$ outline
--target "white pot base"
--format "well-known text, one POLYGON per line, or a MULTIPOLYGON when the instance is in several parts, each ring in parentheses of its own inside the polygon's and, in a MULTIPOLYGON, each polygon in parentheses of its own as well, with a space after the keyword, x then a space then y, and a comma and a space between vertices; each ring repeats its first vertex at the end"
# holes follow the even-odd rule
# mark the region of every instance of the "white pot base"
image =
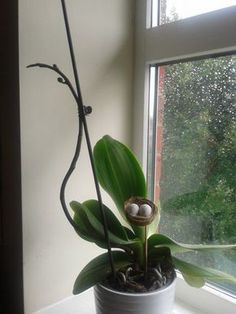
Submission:
POLYGON ((169 285, 161 289, 152 292, 144 293, 127 293, 114 290, 108 288, 101 285, 96 285, 94 288, 95 301, 97 314, 171 314, 173 310, 174 301, 175 293, 175 288, 176 278, 174 278, 173 282, 169 285))

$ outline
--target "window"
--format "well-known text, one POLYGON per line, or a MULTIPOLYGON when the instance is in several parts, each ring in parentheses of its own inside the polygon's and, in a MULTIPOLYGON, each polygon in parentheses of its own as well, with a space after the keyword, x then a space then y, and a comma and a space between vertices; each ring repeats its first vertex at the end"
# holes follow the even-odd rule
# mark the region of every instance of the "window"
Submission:
POLYGON ((164 24, 194 16, 217 10, 228 7, 236 5, 236 0, 200 0, 196 1, 182 0, 153 0, 152 3, 152 10, 151 8, 152 14, 152 27, 156 27, 156 26, 164 24))
MULTIPOLYGON (((154 163, 148 164, 148 173, 156 175, 149 181, 149 186, 156 200, 160 198, 162 206, 162 232, 181 242, 188 243, 234 243, 236 236, 236 101, 236 55, 180 63, 150 68, 153 73, 155 68, 158 72, 156 119, 154 124, 153 115, 149 114, 150 128, 156 129, 156 134, 151 134, 156 141, 152 139, 148 146, 154 163)), ((216 254, 191 255, 187 254, 185 258, 198 265, 203 265, 215 268, 236 275, 236 254, 231 252, 223 252, 216 254)), ((223 287, 236 295, 236 285, 223 287)))
MULTIPOLYGON (((226 1, 224 6, 232 5, 223 9, 179 21, 179 16, 174 15, 171 23, 163 23, 160 16, 152 11, 160 9, 166 1, 137 1, 136 63, 135 102, 135 129, 134 146, 147 172, 149 194, 153 199, 160 197, 163 208, 161 230, 178 240, 193 243, 222 241, 236 241, 236 217, 235 209, 236 171, 235 167, 236 149, 235 143, 236 137, 236 55, 236 36, 232 35, 236 25, 236 7, 226 1), (162 25, 158 27, 150 27, 156 17, 162 25), (182 231, 186 225, 190 228, 186 235, 182 231), (170 215, 173 224, 168 224, 170 215), (221 210, 223 205, 227 214, 221 210)), ((236 275, 236 255, 207 257, 204 263, 236 275)), ((236 292, 236 286, 223 286, 223 292, 236 292)), ((199 262, 203 257, 191 256, 191 261, 199 262)), ((214 1, 216 4, 223 1, 214 1)), ((208 8, 205 12, 213 10, 208 8)), ((198 11, 192 15, 200 14, 198 11)))

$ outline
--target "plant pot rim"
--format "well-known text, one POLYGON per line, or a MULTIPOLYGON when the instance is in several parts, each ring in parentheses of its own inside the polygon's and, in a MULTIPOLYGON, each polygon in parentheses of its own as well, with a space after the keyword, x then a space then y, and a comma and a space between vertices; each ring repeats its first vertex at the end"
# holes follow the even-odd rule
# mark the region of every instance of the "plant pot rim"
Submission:
POLYGON ((152 291, 146 292, 128 292, 116 290, 103 285, 102 283, 98 283, 94 288, 94 289, 98 289, 103 290, 109 293, 120 295, 130 296, 137 297, 144 297, 148 295, 150 296, 151 295, 160 294, 165 292, 168 290, 172 289, 175 284, 177 276, 176 277, 176 273, 174 273, 173 277, 170 282, 166 285, 158 289, 152 291))

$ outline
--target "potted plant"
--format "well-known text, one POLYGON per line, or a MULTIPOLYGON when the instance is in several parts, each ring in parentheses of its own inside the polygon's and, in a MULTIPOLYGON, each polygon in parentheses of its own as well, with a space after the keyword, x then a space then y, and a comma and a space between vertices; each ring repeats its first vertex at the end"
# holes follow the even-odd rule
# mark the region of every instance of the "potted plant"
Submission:
POLYGON ((97 313, 104 314, 108 313, 163 314, 171 313, 174 299, 175 284, 176 276, 175 269, 180 270, 186 282, 195 287, 202 287, 207 280, 222 281, 236 283, 236 278, 225 273, 212 269, 199 267, 186 262, 177 257, 176 254, 184 252, 235 249, 236 245, 193 245, 181 244, 158 232, 160 219, 160 204, 154 204, 147 196, 147 189, 144 175, 141 167, 135 156, 127 146, 107 135, 100 139, 92 151, 86 119, 87 114, 91 113, 91 108, 83 105, 67 14, 64 0, 61 0, 75 79, 76 87, 74 88, 67 76, 55 65, 50 65, 39 63, 28 66, 31 67, 37 66, 50 69, 59 74, 58 82, 68 86, 77 103, 79 115, 79 130, 76 148, 71 164, 62 183, 60 194, 60 198, 65 215, 79 236, 85 240, 94 243, 107 251, 94 259, 80 272, 74 284, 73 293, 78 294, 94 286, 97 313), (73 211, 73 217, 67 207, 65 199, 65 188, 71 174, 75 168, 81 146, 84 131, 93 173, 97 196, 97 200, 92 199, 83 202, 73 201, 69 204, 73 211), (121 220, 127 224, 123 225, 113 212, 103 203, 100 190, 100 185, 112 198, 120 214, 121 220))
MULTIPOLYGON (((108 224, 108 230, 111 248, 114 248, 113 259, 116 276, 114 281, 110 266, 108 253, 104 253, 93 260, 81 271, 75 282, 73 292, 75 294, 80 293, 90 287, 95 286, 95 297, 98 308, 96 313, 117 313, 130 313, 132 305, 137 306, 132 313, 171 313, 171 303, 174 299, 175 269, 179 270, 188 284, 195 287, 201 287, 209 280, 236 283, 236 278, 225 273, 213 269, 196 266, 186 262, 175 255, 179 253, 197 251, 207 252, 213 250, 235 249, 236 245, 190 245, 178 243, 168 237, 157 232, 160 218, 160 208, 147 199, 145 177, 137 160, 133 154, 125 145, 107 135, 97 142, 93 152, 98 178, 101 185, 113 199, 122 217, 127 222, 128 227, 122 225, 118 219, 107 206, 103 205, 108 224), (164 304, 160 300, 162 296, 164 304), (160 297, 157 292, 160 291, 160 297)), ((97 200, 89 200, 82 203, 73 200, 70 204, 74 212, 74 220, 78 226, 76 230, 79 235, 86 240, 94 243, 103 248, 107 248, 103 230, 103 220, 99 210, 99 206, 97 200)))

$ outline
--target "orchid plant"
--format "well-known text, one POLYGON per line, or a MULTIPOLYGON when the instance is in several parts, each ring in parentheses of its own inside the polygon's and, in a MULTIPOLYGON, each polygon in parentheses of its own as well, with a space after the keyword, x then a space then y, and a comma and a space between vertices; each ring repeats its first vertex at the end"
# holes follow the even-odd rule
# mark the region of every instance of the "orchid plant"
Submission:
POLYGON ((217 270, 193 265, 176 256, 178 253, 198 251, 207 252, 207 251, 236 249, 236 245, 190 245, 179 243, 157 232, 160 219, 160 205, 155 205, 151 200, 147 199, 147 187, 142 169, 134 154, 123 144, 107 135, 100 139, 92 151, 86 119, 86 115, 91 113, 91 107, 84 106, 81 92, 66 8, 65 0, 61 0, 62 7, 73 70, 75 81, 75 87, 64 73, 55 65, 50 65, 42 63, 30 64, 29 68, 35 67, 46 68, 53 71, 59 75, 58 82, 68 87, 77 104, 79 117, 79 129, 75 153, 70 166, 63 180, 60 193, 60 198, 63 210, 68 220, 80 237, 87 241, 94 243, 107 251, 92 260, 79 274, 74 285, 73 293, 78 294, 95 285, 102 282, 118 289, 126 291, 139 292, 154 290, 166 285, 175 277, 175 268, 180 271, 187 282, 194 287, 202 287, 207 280, 222 281, 236 284, 236 278, 230 275, 217 270), (73 218, 68 210, 65 198, 65 189, 69 178, 76 166, 81 147, 83 132, 84 132, 93 173, 97 196, 97 200, 88 200, 82 203, 73 200, 70 204, 73 211, 73 218), (100 185, 112 198, 120 214, 121 218, 127 225, 123 225, 113 212, 102 201, 100 190, 100 185))
MULTIPOLYGON (((98 179, 101 186, 112 198, 122 218, 126 222, 126 226, 122 225, 120 221, 107 206, 103 205, 108 225, 108 234, 112 251, 114 266, 120 286, 126 286, 127 291, 144 291, 143 286, 138 279, 138 285, 134 283, 138 273, 143 278, 152 278, 152 290, 165 284, 168 274, 162 270, 167 267, 169 273, 171 269, 179 270, 188 284, 195 287, 202 287, 206 281, 228 282, 236 284, 236 278, 230 275, 214 269, 200 267, 189 263, 177 257, 178 253, 198 251, 206 252, 216 250, 223 250, 236 249, 236 245, 191 245, 179 243, 164 235, 157 232, 160 219, 160 206, 155 206, 147 197, 147 188, 144 175, 141 167, 134 154, 122 143, 107 135, 98 141, 94 148, 93 153, 98 179)), ((99 210, 99 203, 95 200, 88 200, 82 203, 73 200, 70 205, 74 212, 74 221, 77 225, 76 232, 84 239, 97 245, 102 248, 107 248, 103 227, 103 218, 99 210)), ((78 276, 74 285, 73 293, 78 294, 100 282, 104 282, 111 274, 111 269, 109 263, 108 253, 104 253, 88 263, 78 276)))

